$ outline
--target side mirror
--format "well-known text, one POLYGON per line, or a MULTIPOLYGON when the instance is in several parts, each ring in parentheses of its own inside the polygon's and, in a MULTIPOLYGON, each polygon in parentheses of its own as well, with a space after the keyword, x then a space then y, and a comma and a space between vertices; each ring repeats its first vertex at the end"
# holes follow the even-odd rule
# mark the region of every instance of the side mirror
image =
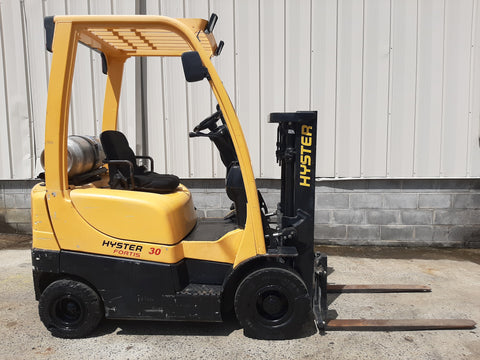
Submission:
POLYGON ((209 78, 208 68, 204 67, 199 54, 195 50, 190 52, 184 52, 181 57, 184 71, 185 77, 188 82, 195 82, 203 80, 205 78, 209 78))

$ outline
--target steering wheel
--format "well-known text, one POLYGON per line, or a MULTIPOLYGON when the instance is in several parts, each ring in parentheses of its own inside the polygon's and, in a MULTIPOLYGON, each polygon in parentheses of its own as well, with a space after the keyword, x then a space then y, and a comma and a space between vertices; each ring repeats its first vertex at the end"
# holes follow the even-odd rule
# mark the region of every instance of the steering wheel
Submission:
POLYGON ((190 136, 198 136, 202 134, 201 131, 207 129, 214 132, 217 127, 216 123, 221 118, 223 123, 223 115, 220 109, 219 105, 217 105, 217 111, 202 121, 194 128, 192 133, 190 133, 190 136))

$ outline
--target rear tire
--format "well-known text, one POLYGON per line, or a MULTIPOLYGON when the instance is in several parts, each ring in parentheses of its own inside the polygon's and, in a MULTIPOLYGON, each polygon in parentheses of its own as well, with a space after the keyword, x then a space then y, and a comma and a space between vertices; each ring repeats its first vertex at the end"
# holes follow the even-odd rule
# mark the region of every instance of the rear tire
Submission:
POLYGON ((245 335, 260 339, 278 340, 298 337, 302 328, 307 321, 310 310, 310 298, 304 282, 296 273, 287 269, 274 267, 270 267, 257 270, 248 275, 240 284, 237 289, 234 301, 234 306, 238 321, 244 329, 245 335))
POLYGON ((89 335, 98 325, 102 319, 104 314, 102 302, 98 294, 89 286, 81 282, 67 279, 54 281, 45 289, 40 298, 39 303, 39 312, 40 318, 45 326, 54 336, 62 338, 80 338, 89 335))

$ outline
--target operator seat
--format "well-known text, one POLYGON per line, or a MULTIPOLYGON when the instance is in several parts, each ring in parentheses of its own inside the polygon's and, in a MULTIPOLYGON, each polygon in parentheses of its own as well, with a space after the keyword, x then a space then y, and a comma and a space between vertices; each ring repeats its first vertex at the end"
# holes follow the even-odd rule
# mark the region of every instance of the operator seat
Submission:
POLYGON ((124 134, 118 131, 108 130, 101 133, 100 138, 106 157, 105 163, 109 164, 109 169, 110 179, 109 184, 112 189, 120 189, 135 190, 162 193, 172 192, 179 186, 179 179, 177 176, 168 174, 160 174, 153 172, 153 158, 146 156, 136 156, 130 147, 127 139, 124 134), (138 166, 136 162, 137 158, 149 158, 152 171, 147 171, 144 166, 138 166))

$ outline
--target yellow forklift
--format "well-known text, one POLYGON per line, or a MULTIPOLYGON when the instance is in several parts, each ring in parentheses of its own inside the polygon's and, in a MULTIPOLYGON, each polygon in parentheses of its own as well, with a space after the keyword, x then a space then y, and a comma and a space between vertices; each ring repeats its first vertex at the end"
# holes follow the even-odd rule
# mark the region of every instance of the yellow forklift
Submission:
MULTIPOLYGON (((313 239, 315 194, 316 112, 272 113, 269 121, 278 125, 276 154, 281 170, 281 197, 277 209, 270 214, 256 186, 246 142, 233 106, 210 59, 220 54, 224 42, 217 44, 212 32, 218 17, 214 13, 209 21, 201 19, 177 19, 161 16, 58 16, 45 18, 46 45, 52 56, 47 108, 44 162, 44 181, 32 189, 32 216, 33 238, 32 255, 34 286, 41 320, 54 336, 69 338, 84 337, 91 333, 103 318, 219 322, 228 314, 235 314, 246 335, 266 339, 284 339, 296 337, 313 312, 320 330, 340 328, 406 328, 407 323, 369 323, 362 320, 327 320, 327 291, 355 291, 355 287, 328 287, 326 255, 314 254, 313 239), (217 111, 194 128, 189 137, 208 137, 217 147, 226 170, 225 189, 233 204, 233 212, 224 219, 197 218, 191 193, 175 175, 155 173, 153 158, 135 155, 124 135, 116 129, 124 63, 129 57, 164 56, 181 58, 186 80, 191 83, 207 79, 218 102, 217 111), (68 136, 69 107, 77 47, 80 43, 100 53, 107 78, 100 140, 90 136, 68 136)), ((471 328, 475 324, 470 320, 435 321, 413 324, 420 328, 471 328)), ((364 287, 363 291, 426 291, 426 287, 364 287)))

